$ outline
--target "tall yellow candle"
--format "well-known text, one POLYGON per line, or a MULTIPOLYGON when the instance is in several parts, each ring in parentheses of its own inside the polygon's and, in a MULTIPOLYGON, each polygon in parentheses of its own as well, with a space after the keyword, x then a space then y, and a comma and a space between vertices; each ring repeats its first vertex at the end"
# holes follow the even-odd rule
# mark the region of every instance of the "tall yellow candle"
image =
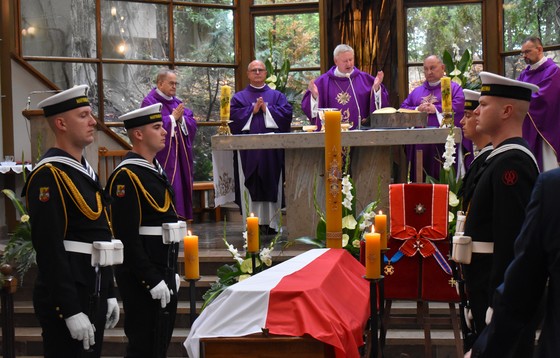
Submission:
POLYGON ((380 271, 381 267, 381 263, 380 242, 380 234, 375 232, 372 226, 372 231, 365 234, 365 242, 366 254, 365 258, 366 274, 366 279, 377 279, 381 277, 380 271))
POLYGON ((200 279, 199 268, 199 257, 198 240, 198 236, 192 235, 190 229, 187 235, 183 238, 184 244, 184 256, 185 278, 188 279, 200 279))
POLYGON ((325 119, 325 166, 326 210, 326 244, 328 248, 342 248, 342 200, 341 181, 342 177, 341 136, 341 111, 327 111, 324 113, 325 119))
POLYGON ((221 88, 220 107, 220 118, 223 120, 229 120, 230 116, 230 109, 231 91, 231 87, 227 85, 223 85, 221 88))
POLYGON ((251 215, 247 218, 246 222, 247 232, 247 251, 253 253, 259 252, 259 221, 258 217, 255 217, 252 212, 251 215))
POLYGON ((441 98, 442 104, 442 112, 452 112, 451 86, 451 79, 445 76, 441 78, 441 92, 442 100, 441 98))
POLYGON ((382 215, 382 211, 378 211, 380 212, 375 216, 374 222, 376 230, 380 235, 380 245, 381 249, 387 249, 387 216, 383 214, 382 215))

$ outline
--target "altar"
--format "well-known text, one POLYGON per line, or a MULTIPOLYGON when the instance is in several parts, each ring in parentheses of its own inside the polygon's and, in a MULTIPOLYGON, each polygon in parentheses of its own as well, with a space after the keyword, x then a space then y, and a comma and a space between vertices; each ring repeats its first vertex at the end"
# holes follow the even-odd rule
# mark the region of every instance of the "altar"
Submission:
MULTIPOLYGON (((293 133, 275 133, 226 136, 212 136, 212 144, 214 167, 215 205, 223 205, 234 200, 233 172, 233 156, 232 151, 239 150, 268 149, 285 149, 285 182, 286 222, 287 234, 290 239, 306 236, 314 237, 319 218, 315 211, 314 196, 322 210, 325 204, 324 173, 324 132, 297 132, 293 133)), ((416 129, 383 129, 355 130, 343 132, 341 137, 342 147, 350 147, 352 177, 356 188, 358 213, 368 204, 377 199, 378 185, 381 189, 380 198, 381 202, 377 209, 388 213, 388 185, 392 183, 405 182, 407 178, 393 173, 404 172, 402 158, 395 158, 395 153, 401 151, 401 146, 409 144, 422 144, 445 143, 449 128, 418 128, 416 129), (396 171, 393 167, 401 165, 401 169, 396 171)), ((454 128, 455 142, 461 142, 461 132, 459 128, 454 128)))

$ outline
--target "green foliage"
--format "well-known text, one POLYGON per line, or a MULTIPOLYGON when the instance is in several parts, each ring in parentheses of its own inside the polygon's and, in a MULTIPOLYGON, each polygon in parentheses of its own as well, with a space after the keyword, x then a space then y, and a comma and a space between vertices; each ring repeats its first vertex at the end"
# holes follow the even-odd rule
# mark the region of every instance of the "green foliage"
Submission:
POLYGON ((31 239, 31 228, 29 216, 22 202, 17 198, 12 190, 7 189, 3 189, 2 193, 8 197, 11 201, 21 218, 15 230, 11 235, 3 255, 0 260, 0 264, 8 264, 15 265, 20 278, 20 282, 23 283, 23 278, 25 274, 32 266, 36 264, 36 253, 33 247, 31 239))
POLYGON ((453 215, 450 215, 450 219, 448 229, 448 233, 454 233, 455 231, 457 212, 461 207, 462 199, 457 197, 456 193, 457 194, 462 184, 462 179, 457 177, 453 165, 448 169, 450 170, 440 169, 439 181, 428 175, 426 177, 426 183, 435 184, 447 184, 449 188, 449 212, 453 215))
POLYGON ((457 62, 459 49, 455 44, 453 50, 454 56, 446 49, 444 51, 442 60, 445 66, 446 71, 453 81, 463 87, 461 88, 475 90, 481 86, 478 76, 471 75, 472 63, 472 57, 470 52, 467 48, 457 62))

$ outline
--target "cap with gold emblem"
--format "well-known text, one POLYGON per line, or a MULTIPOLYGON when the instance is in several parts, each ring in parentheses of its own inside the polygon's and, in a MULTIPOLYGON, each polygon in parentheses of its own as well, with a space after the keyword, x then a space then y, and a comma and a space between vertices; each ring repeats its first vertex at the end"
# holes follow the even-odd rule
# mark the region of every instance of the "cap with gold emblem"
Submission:
POLYGON ((127 113, 119 117, 119 120, 123 121, 126 129, 128 129, 136 127, 155 122, 162 121, 161 109, 162 105, 161 103, 157 103, 152 105, 135 110, 127 113))
POLYGON ((536 85, 511 79, 492 73, 482 71, 480 74, 480 78, 482 82, 481 92, 481 96, 494 96, 522 100, 530 102, 532 94, 540 89, 536 85))
POLYGON ((38 103, 38 107, 43 109, 45 117, 47 117, 68 111, 73 109, 90 105, 87 95, 89 89, 89 85, 79 85, 54 95, 38 103))
POLYGON ((464 109, 467 110, 473 110, 477 108, 479 104, 479 102, 480 92, 473 91, 471 90, 465 89, 463 91, 465 99, 464 109))

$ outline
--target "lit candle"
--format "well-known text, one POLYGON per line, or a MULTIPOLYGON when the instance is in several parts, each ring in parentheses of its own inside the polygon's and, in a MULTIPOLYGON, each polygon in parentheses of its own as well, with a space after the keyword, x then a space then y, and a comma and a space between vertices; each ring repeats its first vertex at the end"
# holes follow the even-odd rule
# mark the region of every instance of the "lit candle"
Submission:
POLYGON ((184 259, 185 275, 186 279, 200 279, 199 268, 199 261, 198 240, 198 236, 192 235, 190 229, 187 234, 184 238, 184 259))
POLYGON ((441 78, 441 92, 442 100, 441 98, 442 104, 442 112, 452 112, 451 88, 451 79, 445 76, 441 78))
POLYGON ((342 177, 341 154, 341 111, 327 111, 324 113, 325 119, 325 168, 326 207, 326 244, 327 248, 342 248, 342 200, 341 181, 342 177))
POLYGON ((252 212, 251 215, 247 218, 246 222, 247 230, 247 251, 253 253, 259 252, 259 221, 258 217, 255 217, 252 212))
POLYGON ((387 219, 386 215, 382 214, 382 211, 378 211, 380 212, 375 216, 374 224, 377 231, 380 235, 380 240, 381 249, 387 249, 387 219))
POLYGON ((227 85, 223 85, 221 88, 220 109, 220 116, 222 120, 229 120, 230 116, 230 109, 231 91, 231 87, 227 85))
POLYGON ((366 272, 366 278, 371 279, 377 279, 381 277, 380 271, 381 267, 380 255, 380 234, 375 232, 373 226, 371 232, 365 234, 366 248, 365 262, 366 272))

